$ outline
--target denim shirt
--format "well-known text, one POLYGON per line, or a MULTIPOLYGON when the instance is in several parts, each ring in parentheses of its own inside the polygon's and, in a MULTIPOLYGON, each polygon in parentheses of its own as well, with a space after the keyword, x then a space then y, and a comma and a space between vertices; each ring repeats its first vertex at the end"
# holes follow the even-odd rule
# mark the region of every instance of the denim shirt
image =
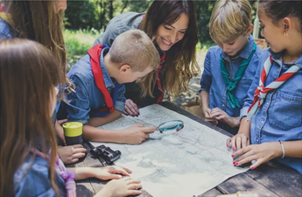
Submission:
MULTIPOLYGON (((14 174, 14 183, 15 197, 52 197, 59 196, 55 192, 51 185, 49 170, 49 163, 44 159, 40 157, 36 156, 35 158, 30 154, 23 163, 14 174)), ((65 182, 56 172, 57 183, 58 189, 60 196, 66 196, 65 182)))
MULTIPOLYGON (((260 62, 255 78, 248 93, 248 96, 241 111, 241 118, 247 115, 247 111, 254 99, 254 91, 258 86, 260 77, 264 64, 264 63, 271 53, 274 61, 272 65, 264 85, 266 86, 275 80, 288 70, 291 65, 295 64, 299 66, 300 70, 277 89, 268 92, 262 106, 256 116, 252 117, 250 130, 251 144, 259 144, 267 142, 277 142, 278 140, 285 141, 302 140, 302 84, 301 86, 302 78, 302 56, 294 63, 282 63, 282 53, 273 53, 270 49, 266 49, 263 53, 259 62, 260 62)), ((278 158, 276 160, 297 170, 302 174, 302 158, 295 158, 285 157, 284 159, 278 158)))
MULTIPOLYGON (((67 110, 67 120, 75 120, 84 124, 86 124, 90 118, 91 113, 99 112, 101 108, 106 106, 105 104, 105 100, 102 93, 97 86, 95 82, 93 73, 91 67, 90 60, 90 56, 87 54, 76 63, 68 73, 67 76, 76 86, 75 91, 70 93, 66 95, 66 100, 71 102, 64 103, 62 100, 59 109, 59 114, 61 110, 67 110)), ((104 82, 106 87, 110 93, 117 85, 118 89, 117 99, 114 104, 114 108, 122 112, 124 111, 125 97, 124 98, 125 89, 124 85, 116 82, 116 80, 110 77, 104 64, 103 58, 105 53, 109 51, 109 48, 104 48, 101 53, 100 59, 100 63, 103 74, 104 82)), ((58 118, 63 118, 58 115, 58 118)))
POLYGON ((142 20, 144 13, 128 12, 119 15, 110 20, 110 21, 107 26, 105 32, 98 37, 95 41, 93 45, 99 44, 101 43, 105 44, 110 47, 117 36, 124 32, 128 30, 135 29, 137 29, 139 25, 142 20))
MULTIPOLYGON (((220 62, 220 58, 221 54, 225 62, 226 68, 229 75, 232 80, 235 76, 243 59, 248 59, 248 58, 252 51, 254 46, 254 40, 252 36, 248 36, 249 41, 245 48, 238 57, 232 59, 218 46, 211 47, 208 51, 205 59, 204 66, 204 70, 200 82, 201 87, 199 92, 204 91, 209 92, 209 104, 211 109, 218 107, 224 111, 232 117, 236 117, 240 116, 240 108, 232 108, 227 99, 226 91, 227 89, 227 85, 224 81, 221 72, 220 62)), ((239 82, 238 81, 237 87, 235 90, 235 94, 241 106, 244 104, 244 100, 247 96, 247 92, 253 80, 257 69, 259 58, 263 49, 257 46, 256 50, 247 67, 244 74, 239 82)))
POLYGON ((10 25, 6 22, 0 17, 0 40, 5 39, 9 39, 13 38, 13 32, 10 25))

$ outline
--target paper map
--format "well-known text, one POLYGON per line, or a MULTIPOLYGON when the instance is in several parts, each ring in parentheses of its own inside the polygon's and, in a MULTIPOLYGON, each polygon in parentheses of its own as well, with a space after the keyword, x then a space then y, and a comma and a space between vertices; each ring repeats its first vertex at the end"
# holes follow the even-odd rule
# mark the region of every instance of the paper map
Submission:
POLYGON ((248 170, 248 168, 242 168, 233 166, 231 157, 232 151, 227 148, 225 144, 228 137, 216 131, 193 120, 168 109, 156 104, 140 109, 140 117, 135 117, 123 116, 119 119, 111 123, 102 126, 102 128, 112 130, 123 129, 135 124, 144 124, 144 126, 156 126, 165 121, 178 119, 184 121, 184 128, 175 134, 164 135, 157 132, 151 135, 151 138, 139 145, 131 145, 107 143, 98 143, 92 142, 93 146, 97 146, 104 144, 114 150, 120 150, 122 154, 120 159, 115 162, 118 165, 126 167, 132 170, 132 177, 141 181, 144 189, 154 197, 188 197, 197 196, 216 186, 228 178, 237 174, 248 170))

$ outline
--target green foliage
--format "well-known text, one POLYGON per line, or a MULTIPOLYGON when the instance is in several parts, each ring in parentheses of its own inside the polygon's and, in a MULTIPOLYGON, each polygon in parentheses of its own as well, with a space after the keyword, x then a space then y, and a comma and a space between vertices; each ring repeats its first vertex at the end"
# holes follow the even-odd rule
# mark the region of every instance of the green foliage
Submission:
POLYGON ((64 38, 66 46, 67 54, 67 58, 68 68, 66 69, 70 69, 76 62, 79 59, 86 54, 88 50, 92 47, 93 44, 96 39, 102 32, 99 31, 94 29, 89 30, 85 29, 83 30, 79 29, 81 30, 65 30, 64 33, 64 38))

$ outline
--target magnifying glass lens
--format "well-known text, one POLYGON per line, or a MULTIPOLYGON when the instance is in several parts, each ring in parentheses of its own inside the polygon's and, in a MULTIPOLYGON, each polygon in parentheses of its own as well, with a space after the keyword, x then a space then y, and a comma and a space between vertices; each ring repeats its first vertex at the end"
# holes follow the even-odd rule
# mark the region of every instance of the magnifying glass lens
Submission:
POLYGON ((171 120, 173 121, 169 121, 162 123, 163 124, 159 125, 158 130, 162 133, 167 131, 171 131, 175 130, 178 131, 182 129, 183 127, 184 126, 182 121, 178 120, 171 120))

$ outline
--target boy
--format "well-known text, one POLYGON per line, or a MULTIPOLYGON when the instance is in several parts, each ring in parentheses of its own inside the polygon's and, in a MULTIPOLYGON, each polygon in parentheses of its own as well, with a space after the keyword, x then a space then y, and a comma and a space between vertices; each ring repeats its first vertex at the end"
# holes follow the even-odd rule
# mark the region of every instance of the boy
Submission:
POLYGON ((83 137, 88 140, 94 141, 135 144, 141 143, 150 136, 147 134, 156 130, 156 126, 147 128, 142 125, 134 125, 124 130, 104 130, 96 127, 113 121, 119 118, 124 109, 125 99, 124 95, 125 89, 123 83, 127 83, 132 82, 146 75, 158 67, 160 59, 157 51, 153 43, 150 39, 143 31, 137 30, 129 30, 119 35, 114 41, 110 49, 105 45, 100 44, 96 45, 87 52, 89 53, 77 62, 67 75, 76 87, 74 92, 67 94, 66 100, 70 102, 61 102, 57 115, 58 119, 62 119, 66 118, 70 121, 83 122, 83 137))
POLYGON ((240 122, 239 123, 240 110, 247 95, 247 92, 253 80, 260 55, 262 50, 255 44, 252 36, 250 35, 253 29, 251 13, 252 9, 247 0, 219 0, 216 4, 212 12, 210 23, 210 34, 212 38, 218 45, 210 48, 206 56, 204 64, 204 71, 200 83, 200 95, 203 105, 202 109, 207 121, 214 121, 222 128, 233 134, 237 133, 240 122))

